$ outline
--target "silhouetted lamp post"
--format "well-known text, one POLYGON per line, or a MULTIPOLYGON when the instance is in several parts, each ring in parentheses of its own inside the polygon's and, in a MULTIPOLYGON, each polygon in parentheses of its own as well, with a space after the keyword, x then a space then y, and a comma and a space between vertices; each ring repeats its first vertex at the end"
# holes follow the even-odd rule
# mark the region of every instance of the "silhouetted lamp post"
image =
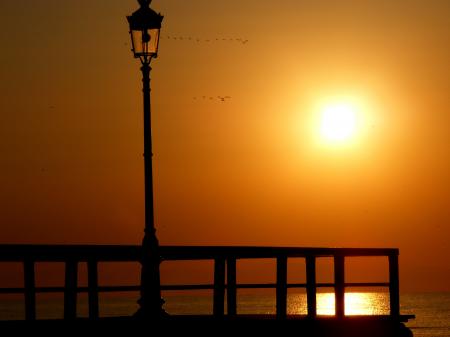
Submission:
POLYGON ((141 292, 139 302, 140 308, 136 314, 136 316, 144 318, 153 318, 161 316, 164 312, 162 308, 163 301, 161 297, 160 282, 160 273, 159 269, 160 261, 159 247, 154 222, 153 189, 152 176, 152 151, 151 128, 150 89, 150 63, 152 59, 157 57, 159 38, 163 16, 159 15, 149 7, 151 0, 138 0, 140 8, 131 15, 127 17, 129 24, 132 46, 132 50, 135 58, 139 58, 142 65, 141 69, 143 78, 143 98, 144 120, 144 162, 145 184, 145 221, 144 238, 142 243, 142 247, 141 292))

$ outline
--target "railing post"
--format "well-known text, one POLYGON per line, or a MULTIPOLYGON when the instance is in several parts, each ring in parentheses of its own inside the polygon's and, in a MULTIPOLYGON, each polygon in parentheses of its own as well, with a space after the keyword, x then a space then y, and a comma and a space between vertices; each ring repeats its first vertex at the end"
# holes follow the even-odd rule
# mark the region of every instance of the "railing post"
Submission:
POLYGON ((399 271, 398 254, 390 254, 389 257, 389 282, 390 304, 390 315, 396 317, 400 316, 400 310, 399 277, 399 271))
POLYGON ((307 297, 307 311, 308 317, 313 318, 317 316, 316 289, 317 289, 316 280, 316 261, 315 256, 306 256, 306 279, 307 283, 306 287, 307 297))
POLYGON ((77 289, 77 274, 78 262, 75 260, 68 260, 65 264, 65 278, 64 301, 64 319, 68 320, 69 319, 76 319, 77 289))
POLYGON ((228 258, 227 261, 227 313, 230 317, 236 315, 237 311, 237 299, 236 276, 236 258, 228 258))
POLYGON ((345 271, 344 256, 340 255, 334 255, 334 268, 335 290, 335 313, 337 318, 341 318, 344 317, 345 313, 345 271))
POLYGON ((34 261, 28 259, 24 261, 24 284, 25 290, 24 294, 25 300, 25 320, 36 320, 36 304, 35 269, 35 265, 34 261))
POLYGON ((213 307, 213 316, 224 316, 224 308, 225 286, 225 259, 221 258, 215 259, 214 272, 214 284, 213 307))
POLYGON ((277 258, 277 273, 276 296, 276 313, 278 318, 285 318, 287 313, 287 256, 281 256, 277 258))
POLYGON ((98 284, 98 275, 97 260, 90 260, 87 262, 88 270, 88 292, 89 314, 89 319, 97 319, 99 316, 99 307, 98 284))

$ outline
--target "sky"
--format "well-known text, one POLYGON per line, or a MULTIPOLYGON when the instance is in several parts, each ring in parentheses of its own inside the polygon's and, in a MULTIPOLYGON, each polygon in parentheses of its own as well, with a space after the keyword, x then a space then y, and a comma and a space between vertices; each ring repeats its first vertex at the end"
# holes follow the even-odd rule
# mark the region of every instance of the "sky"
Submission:
MULTIPOLYGON (((155 222, 161 245, 238 245, 340 247, 399 247, 402 291, 450 291, 450 98, 450 2, 446 0, 261 0, 257 1, 153 0, 152 7, 164 15, 158 58, 152 61, 152 108, 154 168, 155 222), (343 103, 353 105, 359 115, 354 137, 340 144, 326 142, 320 137, 320 117, 324 106, 343 103)), ((30 1, 1 0, 0 13, 0 243, 45 243, 140 244, 144 220, 142 98, 140 64, 131 53, 126 17, 139 6, 133 0, 50 0, 30 1)))

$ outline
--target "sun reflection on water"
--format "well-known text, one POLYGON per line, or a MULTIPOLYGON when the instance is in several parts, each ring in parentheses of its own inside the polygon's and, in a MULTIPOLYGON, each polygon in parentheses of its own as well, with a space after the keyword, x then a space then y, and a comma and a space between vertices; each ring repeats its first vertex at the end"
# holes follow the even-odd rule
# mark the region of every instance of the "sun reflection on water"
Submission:
MULTIPOLYGON (((345 294, 345 315, 384 315, 389 313, 389 297, 388 293, 382 292, 350 292, 345 294)), ((317 315, 335 315, 335 300, 334 293, 317 293, 317 315)), ((289 314, 298 314, 302 315, 307 314, 306 303, 306 294, 290 294, 289 299, 288 310, 289 314)))

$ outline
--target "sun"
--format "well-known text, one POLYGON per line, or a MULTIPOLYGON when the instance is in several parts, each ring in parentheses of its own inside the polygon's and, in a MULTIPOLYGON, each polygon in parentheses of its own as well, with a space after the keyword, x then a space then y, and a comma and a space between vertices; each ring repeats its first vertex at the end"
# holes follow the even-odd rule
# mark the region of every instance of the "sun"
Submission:
POLYGON ((320 132, 321 136, 325 141, 333 143, 340 143, 349 141, 354 135, 356 131, 357 121, 357 114, 356 107, 349 103, 332 103, 323 107, 322 111, 320 127, 320 132))

